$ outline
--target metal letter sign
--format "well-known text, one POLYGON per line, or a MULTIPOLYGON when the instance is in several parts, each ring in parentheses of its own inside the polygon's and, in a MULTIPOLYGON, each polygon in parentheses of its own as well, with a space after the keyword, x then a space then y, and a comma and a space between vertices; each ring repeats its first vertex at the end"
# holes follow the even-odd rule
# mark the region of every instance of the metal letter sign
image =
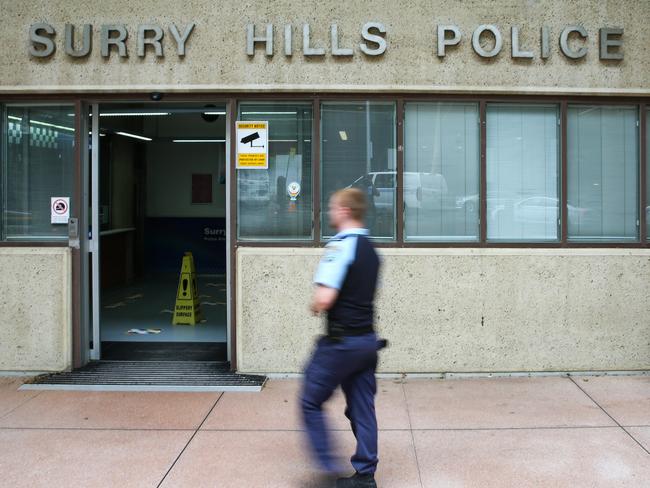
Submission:
POLYGON ((268 122, 264 122, 236 121, 237 157, 236 165, 237 169, 268 169, 268 122))

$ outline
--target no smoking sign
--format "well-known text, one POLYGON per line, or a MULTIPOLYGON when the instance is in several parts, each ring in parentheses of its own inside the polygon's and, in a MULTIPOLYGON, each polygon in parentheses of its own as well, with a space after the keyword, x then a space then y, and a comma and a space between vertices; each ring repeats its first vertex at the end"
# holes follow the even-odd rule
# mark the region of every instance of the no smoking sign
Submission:
POLYGON ((70 211, 70 197, 51 197, 51 224, 67 224, 69 219, 70 211))

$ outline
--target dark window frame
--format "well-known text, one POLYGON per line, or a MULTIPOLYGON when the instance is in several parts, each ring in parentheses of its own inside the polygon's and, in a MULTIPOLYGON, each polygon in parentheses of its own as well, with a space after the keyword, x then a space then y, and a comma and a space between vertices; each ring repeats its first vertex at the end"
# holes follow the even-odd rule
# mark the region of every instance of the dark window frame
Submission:
MULTIPOLYGON (((650 172, 648 166, 647 114, 650 109, 650 97, 582 95, 515 95, 497 94, 489 95, 426 93, 418 94, 388 93, 337 93, 333 92, 287 93, 206 92, 202 93, 170 93, 165 95, 165 101, 204 101, 225 100, 231 114, 231 134, 236 120, 238 104, 243 101, 312 101, 314 121, 320 120, 320 104, 324 101, 356 101, 360 100, 393 101, 396 105, 397 177, 396 238, 394 242, 376 242, 377 247, 392 248, 615 248, 637 249, 650 247, 647 230, 650 223, 646 221, 645 208, 648 204, 647 186, 646 181, 650 172), (404 104, 406 102, 478 102, 481 123, 480 182, 480 240, 476 242, 405 242, 403 235, 403 177, 404 165, 403 154, 404 104), (558 243, 540 242, 486 242, 485 204, 485 111, 487 103, 524 103, 560 104, 561 202, 561 239, 558 243), (639 213, 640 219, 638 242, 568 242, 567 235, 566 203, 567 199, 566 177, 567 173, 567 109, 569 104, 619 105, 636 105, 639 115, 639 213)), ((90 102, 149 101, 146 93, 109 94, 88 92, 82 96, 73 93, 29 94, 0 95, 0 105, 19 103, 32 104, 75 104, 76 126, 81 127, 82 106, 90 102)), ((240 241, 233 239, 233 249, 240 247, 323 247, 327 242, 320 239, 320 213, 327 210, 320 208, 320 144, 313 145, 312 176, 313 239, 305 241, 240 241)), ((0 247, 66 247, 68 242, 22 241, 0 241, 0 247)), ((232 208, 236 198, 234 160, 235 148, 231 137, 230 154, 231 189, 230 196, 232 228, 236 228, 236 208, 232 208)), ((312 124, 313 141, 320 141, 320 124, 312 124)), ((78 130, 75 141, 78 149, 82 142, 78 130)), ((77 165, 83 156, 79 151, 77 158, 77 165)))

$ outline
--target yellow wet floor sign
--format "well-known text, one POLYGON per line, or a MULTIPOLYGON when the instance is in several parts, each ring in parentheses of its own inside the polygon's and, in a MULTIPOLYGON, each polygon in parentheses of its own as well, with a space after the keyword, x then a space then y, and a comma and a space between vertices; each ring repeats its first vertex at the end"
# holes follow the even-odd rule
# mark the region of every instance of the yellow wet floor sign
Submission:
POLYGON ((175 325, 194 325, 202 320, 202 316, 200 306, 198 288, 196 280, 196 273, 192 253, 187 251, 183 257, 173 319, 172 323, 175 325))

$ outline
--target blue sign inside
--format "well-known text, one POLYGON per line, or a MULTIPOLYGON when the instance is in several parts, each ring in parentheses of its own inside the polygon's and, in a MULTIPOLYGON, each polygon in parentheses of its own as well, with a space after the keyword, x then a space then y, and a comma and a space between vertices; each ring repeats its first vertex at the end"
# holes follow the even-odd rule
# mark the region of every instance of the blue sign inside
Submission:
POLYGON ((147 218, 145 224, 145 247, 147 272, 178 272, 185 252, 192 252, 194 259, 197 274, 222 274, 226 272, 226 218, 147 218))

